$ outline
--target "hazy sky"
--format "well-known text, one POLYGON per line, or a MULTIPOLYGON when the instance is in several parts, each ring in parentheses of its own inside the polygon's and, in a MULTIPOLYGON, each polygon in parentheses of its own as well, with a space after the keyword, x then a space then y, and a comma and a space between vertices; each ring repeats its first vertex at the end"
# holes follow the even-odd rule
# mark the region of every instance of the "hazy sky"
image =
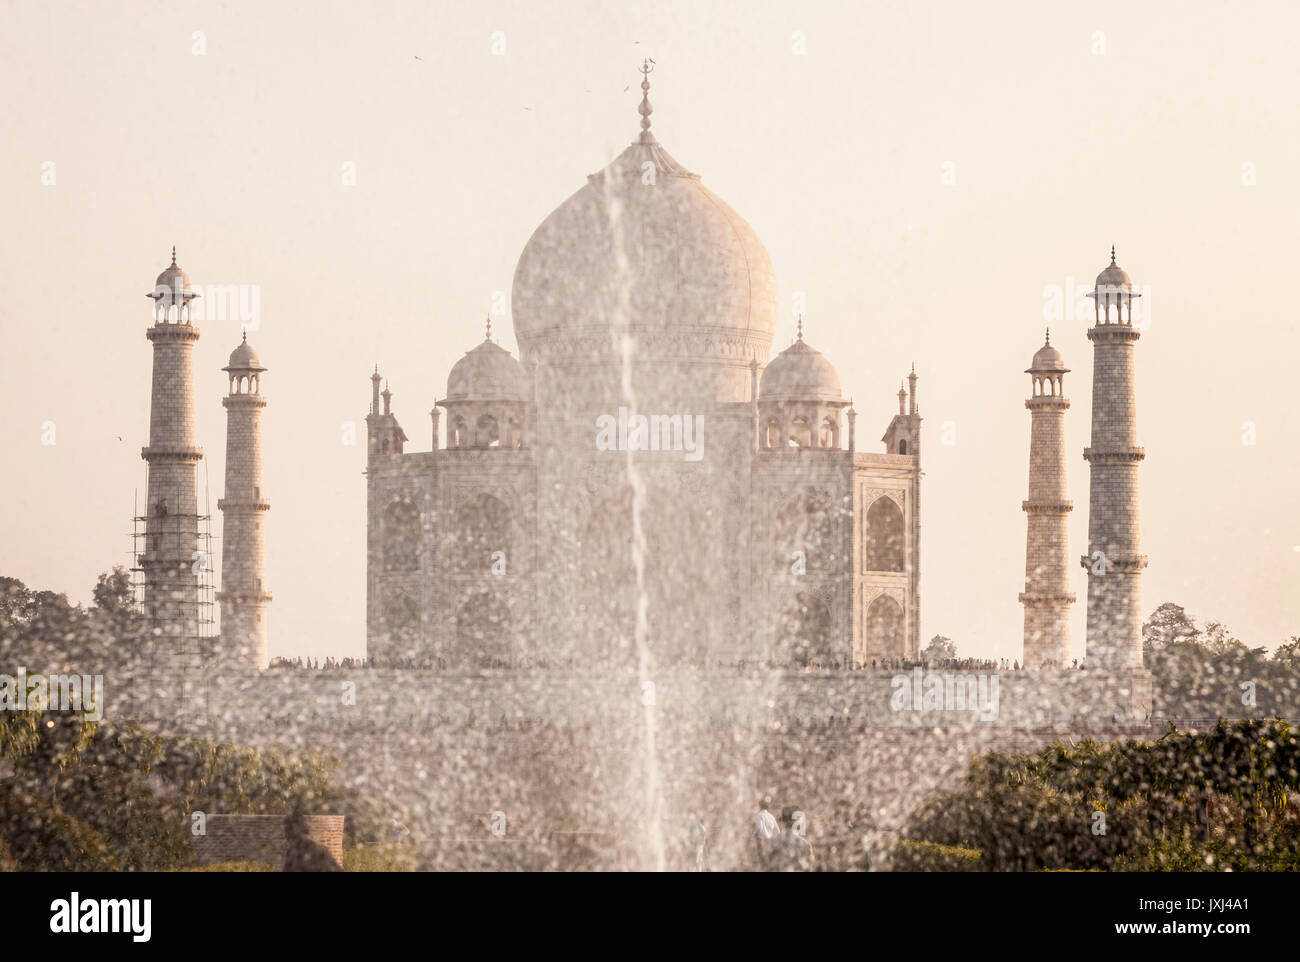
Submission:
MULTIPOLYGON (((265 365, 271 655, 360 655, 364 647, 364 445, 343 445, 343 421, 363 432, 372 363, 380 362, 413 450, 429 448, 429 412, 454 361, 478 342, 495 291, 508 297, 516 258, 534 227, 636 135, 640 58, 654 57, 654 130, 668 150, 756 227, 776 266, 783 308, 774 354, 793 337, 792 296, 807 293, 807 339, 836 363, 870 451, 895 409, 899 378, 917 362, 923 434, 922 636, 951 635, 963 654, 1020 655, 1029 425, 1027 364, 1042 340, 1049 289, 1089 290, 1113 243, 1136 284, 1148 289, 1151 325, 1137 345, 1146 611, 1169 599, 1226 624, 1248 644, 1272 646, 1300 630, 1300 514, 1294 283, 1300 159, 1295 3, 1010 4, 828 3, 75 3, 3 1, 0 37, 0 279, 0 459, 0 573, 86 601, 98 572, 128 560, 133 491, 143 486, 151 362, 148 291, 174 243, 195 284, 258 285, 261 325, 249 335, 265 365)), ((1050 322, 1067 365, 1072 556, 1086 549, 1091 357, 1087 316, 1050 322)), ((224 474, 224 365, 240 331, 231 320, 203 322, 196 354, 199 423, 214 522, 224 474)), ((1085 571, 1073 568, 1075 655, 1084 641, 1085 571)), ((508 318, 495 325, 504 347, 516 349, 508 318)))

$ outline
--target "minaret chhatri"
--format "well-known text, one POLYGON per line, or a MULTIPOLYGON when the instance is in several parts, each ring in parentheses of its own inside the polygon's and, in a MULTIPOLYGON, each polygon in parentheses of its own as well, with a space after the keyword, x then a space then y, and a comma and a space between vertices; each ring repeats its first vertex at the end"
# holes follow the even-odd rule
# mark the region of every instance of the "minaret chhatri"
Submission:
POLYGON ((154 346, 149 443, 141 453, 148 466, 145 543, 136 561, 144 576, 144 614, 163 641, 155 653, 168 658, 176 665, 193 664, 200 658, 199 615, 201 572, 208 560, 199 551, 199 516, 196 486, 196 467, 203 455, 195 436, 193 348, 200 331, 191 322, 191 303, 200 296, 192 290, 188 275, 177 264, 174 246, 171 263, 158 277, 153 290, 146 295, 154 301, 154 323, 145 334, 154 346))
POLYGON ((1069 659, 1069 610, 1076 597, 1069 590, 1068 563, 1068 517, 1073 505, 1067 498, 1064 417, 1070 405, 1063 392, 1064 360, 1051 344, 1048 330, 1044 346, 1036 352, 1027 371, 1031 376, 1031 396, 1024 404, 1031 413, 1031 430, 1028 499, 1021 504, 1027 516, 1025 590, 1018 596, 1024 607, 1024 630, 1022 664, 1027 668, 1065 667, 1069 659))
POLYGON ((263 493, 261 442, 261 416, 267 400, 260 393, 260 375, 266 371, 244 334, 243 342, 233 351, 225 368, 229 378, 229 393, 221 402, 227 411, 227 441, 224 497, 217 502, 223 516, 221 591, 215 596, 221 607, 221 634, 218 658, 227 665, 261 669, 268 666, 266 609, 272 598, 265 585, 265 515, 270 506, 263 493))
POLYGON ((1132 326, 1132 306, 1135 295, 1129 275, 1117 266, 1112 246, 1111 262, 1097 278, 1096 290, 1088 295, 1095 300, 1095 326, 1086 334, 1094 345, 1091 445, 1083 453, 1090 466, 1089 541, 1082 563, 1088 572, 1086 663, 1089 668, 1142 668, 1141 576, 1148 559, 1140 553, 1138 469, 1145 452, 1137 445, 1134 367, 1134 346, 1141 333, 1132 326))

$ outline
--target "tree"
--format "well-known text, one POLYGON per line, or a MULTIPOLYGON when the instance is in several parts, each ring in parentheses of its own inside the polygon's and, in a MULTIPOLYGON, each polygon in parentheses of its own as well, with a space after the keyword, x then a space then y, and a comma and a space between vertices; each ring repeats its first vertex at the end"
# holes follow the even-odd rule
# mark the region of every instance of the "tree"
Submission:
POLYGON ((1211 731, 1194 733, 1171 730, 1155 742, 1056 743, 1033 755, 990 754, 974 758, 956 792, 930 798, 909 816, 901 838, 978 850, 985 871, 1051 868, 1152 870, 1191 869, 1215 864, 1234 871, 1295 871, 1300 825, 1286 815, 1287 798, 1300 788, 1300 739, 1284 720, 1221 722, 1211 731), (1094 837, 1090 828, 1100 821, 1105 833, 1094 837))
POLYGON ((1272 661, 1283 668, 1292 672, 1300 673, 1300 636, 1292 636, 1287 643, 1281 645, 1273 652, 1272 661))
POLYGON ((929 662, 937 662, 947 660, 954 660, 958 657, 955 645, 948 637, 936 634, 922 652, 922 659, 929 662))
POLYGON ((101 574, 93 591, 93 599, 97 609, 110 615, 133 610, 134 598, 130 575, 122 566, 117 565, 109 572, 101 574))
POLYGON ((1208 622, 1200 642, 1212 655, 1243 654, 1249 650, 1246 645, 1232 635, 1224 624, 1217 622, 1208 622))
POLYGON ((32 601, 32 592, 18 579, 7 577, 0 577, 0 631, 6 630, 18 625, 24 625, 29 618, 32 601))
POLYGON ((1182 606, 1167 601, 1158 607, 1143 626, 1143 640, 1144 656, 1163 649, 1177 642, 1197 642, 1202 632, 1195 625, 1182 606))

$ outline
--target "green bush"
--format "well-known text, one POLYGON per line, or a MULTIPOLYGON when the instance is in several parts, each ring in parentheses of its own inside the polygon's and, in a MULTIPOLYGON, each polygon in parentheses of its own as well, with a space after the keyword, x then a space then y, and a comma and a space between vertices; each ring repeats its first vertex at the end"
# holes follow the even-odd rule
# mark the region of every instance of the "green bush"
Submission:
POLYGON ((1287 837, 1279 833, 1277 837, 1265 837, 1250 850, 1245 849, 1235 840, 1218 833, 1207 842, 1193 837, 1154 840, 1117 859, 1116 871, 1139 872, 1300 872, 1300 855, 1293 832, 1287 837))
POLYGON ((892 852, 892 870, 900 872, 982 872, 982 859, 980 850, 923 841, 904 840, 897 843, 892 852))
POLYGON ((80 872, 117 871, 120 867, 109 845, 92 827, 72 817, 59 808, 33 795, 12 789, 0 794, 0 832, 8 841, 13 858, 21 871, 57 871, 80 872))
POLYGON ((416 870, 418 860, 415 852, 410 846, 394 845, 365 845, 345 848, 343 860, 344 872, 412 872, 416 870))
POLYGON ((1156 741, 1059 742, 1032 755, 990 753, 973 759, 959 790, 928 799, 909 816, 902 838, 980 851, 984 871, 1093 870, 1182 871, 1297 871, 1300 828, 1288 815, 1287 797, 1300 790, 1300 739, 1285 721, 1242 720, 1201 732, 1170 731, 1156 741))
POLYGON ((0 836, 0 872, 15 872, 19 871, 19 866, 9 849, 2 834, 0 836))
POLYGON ((268 863, 249 861, 228 861, 199 866, 193 866, 177 869, 175 871, 200 873, 219 872, 271 872, 275 871, 274 867, 268 863))
POLYGON ((188 838, 188 821, 179 804, 155 794, 141 778, 128 771, 86 766, 76 769, 79 790, 72 792, 64 791, 61 804, 65 812, 94 828, 111 848, 122 871, 160 871, 181 868, 193 863, 194 852, 188 838))

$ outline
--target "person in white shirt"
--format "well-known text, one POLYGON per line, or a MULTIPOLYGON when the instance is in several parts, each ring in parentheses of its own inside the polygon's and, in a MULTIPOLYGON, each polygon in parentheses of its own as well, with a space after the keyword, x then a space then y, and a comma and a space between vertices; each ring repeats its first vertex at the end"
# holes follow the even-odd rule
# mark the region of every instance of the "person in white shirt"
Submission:
POLYGON ((792 808, 784 808, 781 820, 781 834, 773 843, 774 847, 769 859, 768 870, 783 871, 810 871, 814 863, 814 853, 811 845, 803 835, 802 820, 804 816, 792 808), (796 816, 799 816, 800 824, 796 824, 796 816))
POLYGON ((763 797, 760 801, 760 809, 755 819, 754 832, 755 851, 758 862, 760 868, 766 868, 775 846, 775 842, 781 834, 781 828, 776 818, 769 809, 772 803, 771 795, 763 797))

